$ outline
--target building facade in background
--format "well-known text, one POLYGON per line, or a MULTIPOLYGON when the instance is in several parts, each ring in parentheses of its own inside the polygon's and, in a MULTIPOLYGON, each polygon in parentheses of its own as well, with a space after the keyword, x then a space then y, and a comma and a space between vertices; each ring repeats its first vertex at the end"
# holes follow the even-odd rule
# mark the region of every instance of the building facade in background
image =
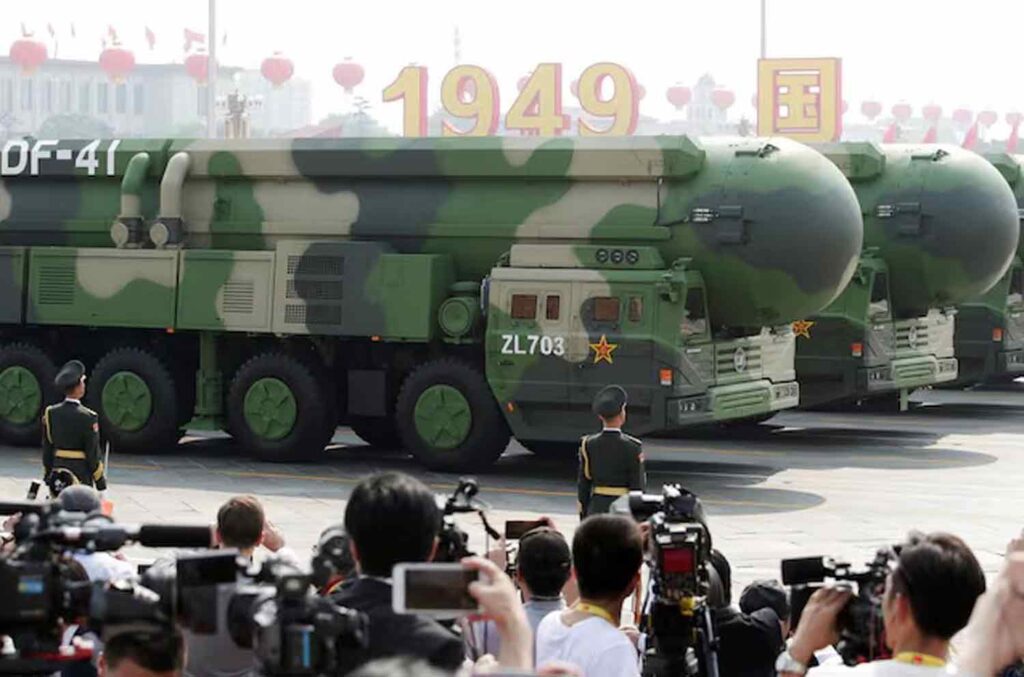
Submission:
MULTIPOLYGON (((182 64, 138 64, 123 81, 115 82, 93 61, 50 59, 32 73, 26 73, 6 56, 0 59, 0 136, 17 137, 48 132, 48 136, 91 138, 108 134, 121 137, 205 136, 206 90, 187 74, 182 64)), ((220 65, 218 72, 218 93, 222 96, 237 89, 246 95, 262 97, 261 105, 250 113, 252 136, 267 136, 309 124, 312 116, 310 83, 297 77, 277 88, 264 80, 258 71, 220 65)))

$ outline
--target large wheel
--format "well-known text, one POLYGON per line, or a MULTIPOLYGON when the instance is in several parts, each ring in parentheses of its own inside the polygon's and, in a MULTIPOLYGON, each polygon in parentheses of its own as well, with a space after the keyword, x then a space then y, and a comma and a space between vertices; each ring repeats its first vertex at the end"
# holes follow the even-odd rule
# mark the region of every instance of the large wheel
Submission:
POLYGON ((386 450, 398 449, 402 447, 402 442, 393 416, 377 417, 351 416, 349 424, 355 434, 369 445, 376 448, 386 450))
POLYGON ((231 382, 228 398, 228 414, 230 429, 243 448, 262 460, 274 462, 288 462, 312 460, 322 456, 333 435, 336 418, 332 398, 326 397, 321 383, 313 369, 302 361, 284 353, 270 352, 255 356, 242 365, 231 382))
POLYGON ((564 461, 575 459, 579 454, 580 442, 543 441, 539 440, 519 440, 521 445, 536 456, 543 458, 564 461))
POLYGON ((24 446, 38 446, 41 441, 41 420, 44 407, 57 401, 59 396, 53 384, 57 369, 52 359, 36 346, 24 343, 15 343, 0 347, 0 439, 10 444, 24 446))
POLYGON ((107 353, 97 364, 87 386, 88 404, 99 413, 101 430, 113 449, 120 452, 135 453, 151 453, 173 448, 178 440, 178 394, 173 376, 163 362, 154 354, 144 349, 132 348, 118 348, 107 353))
POLYGON ((405 447, 416 459, 431 469, 454 471, 479 470, 491 465, 503 453, 510 439, 510 433, 485 379, 477 369, 457 359, 441 359, 425 363, 410 374, 403 384, 396 404, 396 424, 405 447))

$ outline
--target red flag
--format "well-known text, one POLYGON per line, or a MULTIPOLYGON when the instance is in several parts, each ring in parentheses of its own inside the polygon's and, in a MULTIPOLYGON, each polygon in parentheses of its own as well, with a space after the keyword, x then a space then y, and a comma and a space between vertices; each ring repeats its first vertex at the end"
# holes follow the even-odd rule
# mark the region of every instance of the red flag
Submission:
POLYGON ((883 136, 882 143, 895 143, 899 138, 899 127, 894 121, 886 130, 883 136))
POLYGON ((55 38, 55 31, 53 26, 52 23, 47 23, 47 29, 51 38, 55 38))
POLYGON ((150 50, 153 49, 156 41, 156 37, 153 31, 147 26, 145 28, 145 36, 150 50))
POLYGON ((1019 138, 1018 131, 1020 124, 1019 122, 1012 126, 1011 133, 1007 142, 1006 152, 1012 154, 1016 152, 1019 138))
POLYGON ((188 52, 191 48, 193 43, 205 44, 206 40, 206 35, 186 28, 184 30, 184 38, 185 42, 184 47, 184 51, 188 52))
POLYGON ((937 126, 931 126, 926 132, 922 141, 922 143, 929 143, 929 144, 937 142, 937 126))
POLYGON ((962 147, 966 149, 973 149, 977 143, 979 134, 978 131, 978 123, 976 120, 968 130, 963 140, 962 147))

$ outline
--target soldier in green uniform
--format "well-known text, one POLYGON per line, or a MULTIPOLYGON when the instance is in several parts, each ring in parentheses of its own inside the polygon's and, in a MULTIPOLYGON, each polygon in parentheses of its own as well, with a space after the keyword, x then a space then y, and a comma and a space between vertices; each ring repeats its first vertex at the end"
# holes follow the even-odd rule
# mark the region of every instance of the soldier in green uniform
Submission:
POLYGON ((615 499, 633 490, 645 490, 646 480, 641 440, 621 432, 626 419, 627 396, 624 389, 614 384, 604 388, 598 393, 593 402, 593 411, 600 418, 603 427, 602 432, 582 438, 579 451, 578 492, 578 506, 581 520, 592 514, 608 512, 615 499))
POLYGON ((85 393, 85 368, 81 361, 73 360, 63 366, 55 378, 56 389, 65 394, 64 402, 46 407, 43 417, 43 453, 44 479, 54 497, 67 486, 78 484, 93 486, 102 493, 106 488, 105 468, 100 453, 98 415, 80 403, 85 393))

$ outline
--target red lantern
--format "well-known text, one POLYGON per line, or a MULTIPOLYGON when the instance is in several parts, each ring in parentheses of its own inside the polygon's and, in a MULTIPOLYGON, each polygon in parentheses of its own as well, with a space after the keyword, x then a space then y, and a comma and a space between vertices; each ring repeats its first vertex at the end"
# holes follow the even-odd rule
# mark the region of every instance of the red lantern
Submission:
POLYGON ((332 71, 333 78, 338 85, 342 87, 346 93, 351 93, 353 89, 363 81, 365 74, 363 67, 359 64, 353 62, 346 57, 346 60, 335 65, 332 71))
POLYGON ((1006 123, 1012 127, 1018 127, 1024 120, 1024 114, 1015 111, 1013 112, 1008 112, 1005 116, 1006 123))
POLYGON ((208 55, 204 53, 195 53, 186 57, 184 64, 187 74, 200 84, 204 84, 207 82, 208 66, 208 55))
POLYGON ((722 111, 726 110, 734 104, 735 100, 735 94, 731 90, 723 89, 714 89, 711 94, 711 99, 713 104, 722 111))
POLYGON ((680 110, 690 102, 692 95, 690 88, 678 85, 667 88, 666 95, 667 100, 674 106, 676 110, 680 110))
POLYGON ((270 57, 264 59, 261 65, 261 74, 275 87, 279 87, 292 77, 294 70, 294 66, 291 60, 285 57, 280 52, 276 52, 270 57))
POLYGON ((115 83, 120 83, 135 68, 135 60, 134 55, 131 51, 116 45, 104 49, 99 58, 99 65, 115 83))
POLYGON ((991 110, 983 110, 978 115, 978 120, 983 126, 989 127, 997 122, 998 116, 996 112, 991 110))
POLYGON ((883 106, 880 102, 870 100, 862 102, 860 109, 862 114, 870 120, 873 120, 881 114, 883 106))
POLYGON ((925 119, 934 123, 941 117, 942 109, 938 104, 931 103, 922 107, 922 114, 925 119))
POLYGON ((974 115, 970 109, 961 108, 953 111, 952 118, 956 124, 967 127, 973 121, 974 115))
POLYGON ((901 122, 905 122, 910 119, 912 112, 912 108, 909 104, 903 103, 897 103, 892 108, 892 113, 895 118, 901 122))
POLYGON ((48 56, 47 48, 43 43, 27 38, 23 38, 12 43, 9 53, 10 60, 20 66, 24 74, 31 74, 43 63, 47 60, 48 56))

